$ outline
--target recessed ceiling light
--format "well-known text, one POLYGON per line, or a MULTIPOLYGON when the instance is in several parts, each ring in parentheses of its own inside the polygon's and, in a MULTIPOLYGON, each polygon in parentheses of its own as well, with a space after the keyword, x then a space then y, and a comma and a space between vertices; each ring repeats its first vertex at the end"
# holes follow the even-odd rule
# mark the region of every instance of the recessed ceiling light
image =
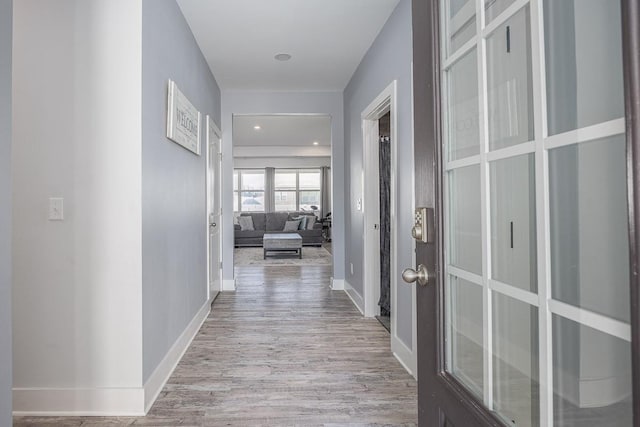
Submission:
POLYGON ((261 126, 257 125, 255 125, 254 128, 256 130, 260 130, 261 128, 261 126))
POLYGON ((313 145, 317 146, 318 144, 319 146, 319 142, 315 141, 314 140, 313 145))
POLYGON ((279 53, 274 56, 275 59, 279 61, 287 61, 291 59, 293 57, 289 54, 285 53, 279 53))

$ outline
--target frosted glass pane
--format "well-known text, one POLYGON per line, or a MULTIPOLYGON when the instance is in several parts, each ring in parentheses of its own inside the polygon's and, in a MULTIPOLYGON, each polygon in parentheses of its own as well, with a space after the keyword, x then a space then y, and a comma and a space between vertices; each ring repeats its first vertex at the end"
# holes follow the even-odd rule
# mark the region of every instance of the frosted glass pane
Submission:
POLYGON ((449 9, 446 26, 447 30, 447 53, 452 54, 473 37, 476 33, 475 4, 475 0, 450 0, 446 3, 449 9))
POLYGON ((487 24, 489 23, 507 8, 516 1, 514 0, 485 0, 485 19, 487 24))
POLYGON ((508 425, 522 427, 539 426, 538 345, 538 314, 536 308, 494 292, 493 303, 493 370, 494 385, 493 390, 495 411, 504 418, 508 425))
POLYGON ((632 427, 631 352, 630 343, 556 315, 553 315, 553 374, 554 396, 554 424, 559 426, 574 427, 632 427))
POLYGON ((551 273, 553 298, 627 322, 630 316, 629 299, 629 258, 626 154, 625 137, 621 135, 591 142, 550 150, 549 157, 551 273))
POLYGON ((490 163, 490 180, 491 196, 490 205, 491 227, 491 260, 492 268, 491 277, 496 280, 532 292, 537 292, 536 275, 537 266, 536 241, 535 173, 534 160, 534 154, 529 154, 490 163))
POLYGON ((450 275, 451 324, 449 328, 450 337, 449 341, 451 357, 451 366, 447 369, 473 392, 481 398, 483 387, 483 320, 482 287, 459 278, 450 275))
POLYGON ((551 135, 623 117, 624 113, 620 1, 588 0, 544 0, 544 6, 548 128, 551 135))
POLYGON ((449 250, 450 264, 482 276, 481 214, 480 196, 480 165, 457 169, 449 172, 449 185, 450 189, 449 204, 449 216, 450 220, 449 229, 449 250))
POLYGON ((474 49, 453 65, 448 73, 449 93, 447 101, 449 103, 448 116, 449 161, 480 154, 479 138, 478 86, 477 77, 477 51, 474 49))
POLYGON ((488 105, 489 133, 490 150, 503 148, 532 140, 534 136, 532 94, 530 26, 528 5, 499 27, 495 31, 487 40, 488 105))

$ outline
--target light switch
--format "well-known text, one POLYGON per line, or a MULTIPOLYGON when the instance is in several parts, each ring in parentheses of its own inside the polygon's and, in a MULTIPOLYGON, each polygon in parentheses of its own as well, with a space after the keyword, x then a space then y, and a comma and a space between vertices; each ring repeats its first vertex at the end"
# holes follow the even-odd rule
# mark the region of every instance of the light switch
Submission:
POLYGON ((64 220, 64 198, 49 198, 49 221, 60 221, 64 220))

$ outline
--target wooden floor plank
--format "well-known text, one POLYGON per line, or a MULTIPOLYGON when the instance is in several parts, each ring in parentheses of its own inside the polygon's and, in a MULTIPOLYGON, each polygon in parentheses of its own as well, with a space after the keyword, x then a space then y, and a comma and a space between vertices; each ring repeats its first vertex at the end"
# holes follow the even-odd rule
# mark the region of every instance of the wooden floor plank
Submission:
POLYGON ((388 333, 377 320, 363 318, 343 291, 330 291, 331 266, 294 266, 280 267, 246 266, 236 270, 237 292, 219 294, 208 318, 147 416, 138 418, 105 418, 99 417, 55 418, 15 417, 14 426, 245 426, 250 425, 279 426, 285 425, 352 426, 376 425, 411 426, 417 424, 417 405, 416 382, 401 366, 391 353, 388 333))

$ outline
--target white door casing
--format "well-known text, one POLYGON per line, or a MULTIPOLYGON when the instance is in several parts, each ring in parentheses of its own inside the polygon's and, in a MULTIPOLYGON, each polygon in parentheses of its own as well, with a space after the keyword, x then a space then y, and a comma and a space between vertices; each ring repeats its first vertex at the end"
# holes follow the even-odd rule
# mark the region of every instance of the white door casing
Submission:
MULTIPOLYGON (((397 122, 397 81, 393 80, 369 105, 361 114, 363 134, 363 165, 364 171, 362 184, 364 227, 363 287, 364 311, 365 317, 373 317, 379 314, 380 282, 380 232, 379 227, 380 217, 379 182, 379 133, 378 120, 390 111, 391 121, 391 162, 390 180, 391 198, 390 202, 391 246, 390 266, 391 308, 391 350, 407 371, 416 377, 417 353, 414 338, 412 348, 408 347, 398 336, 398 274, 398 202, 397 198, 398 192, 397 184, 398 162, 397 147, 398 143, 397 122)), ((416 323, 416 294, 414 288, 410 296, 412 300, 408 306, 412 307, 412 336, 415 337, 416 323)), ((403 281, 399 286, 405 286, 403 281)))
POLYGON ((208 293, 209 300, 212 300, 221 290, 221 263, 222 259, 221 244, 221 223, 222 219, 221 198, 221 160, 222 156, 221 149, 221 132, 209 115, 207 117, 206 154, 207 158, 206 191, 207 209, 206 216, 207 238, 207 251, 208 269, 207 273, 208 293))

